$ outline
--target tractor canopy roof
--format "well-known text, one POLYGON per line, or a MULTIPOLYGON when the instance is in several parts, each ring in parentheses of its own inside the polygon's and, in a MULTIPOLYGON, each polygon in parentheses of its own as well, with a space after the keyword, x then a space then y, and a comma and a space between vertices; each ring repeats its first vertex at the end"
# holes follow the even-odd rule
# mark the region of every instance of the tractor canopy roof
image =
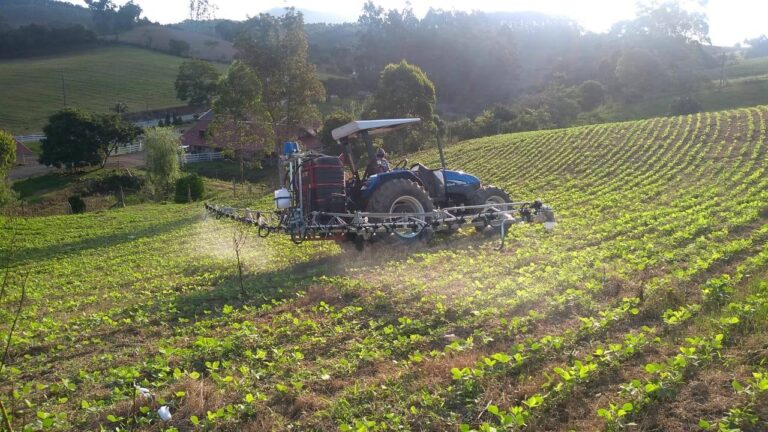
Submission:
POLYGON ((348 137, 352 137, 363 131, 367 131, 371 135, 377 135, 386 133, 405 126, 409 124, 420 122, 421 118, 406 118, 402 119, 392 119, 364 120, 354 121, 337 128, 332 131, 332 135, 335 140, 339 140, 348 137))

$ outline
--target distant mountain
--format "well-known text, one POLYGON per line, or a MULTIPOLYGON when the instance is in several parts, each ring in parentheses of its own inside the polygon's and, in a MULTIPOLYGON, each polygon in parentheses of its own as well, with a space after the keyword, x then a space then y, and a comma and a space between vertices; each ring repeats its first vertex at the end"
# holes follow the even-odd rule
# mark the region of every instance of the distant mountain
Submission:
MULTIPOLYGON (((353 14, 349 16, 345 16, 324 12, 315 11, 306 9, 296 9, 303 14, 305 23, 325 23, 334 24, 348 22, 355 22, 357 19, 357 15, 353 14)), ((285 8, 273 8, 265 12, 266 13, 276 16, 282 16, 285 12, 285 8)))
POLYGON ((87 8, 64 2, 49 0, 0 0, 0 14, 3 24, 13 28, 34 23, 47 25, 51 27, 66 27, 79 24, 87 28, 92 26, 91 13, 87 8))

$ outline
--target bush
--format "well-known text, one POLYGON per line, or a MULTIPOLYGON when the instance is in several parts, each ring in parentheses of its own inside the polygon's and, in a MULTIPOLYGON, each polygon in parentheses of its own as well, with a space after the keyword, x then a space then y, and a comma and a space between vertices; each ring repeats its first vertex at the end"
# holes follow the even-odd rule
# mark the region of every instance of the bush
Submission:
POLYGON ((86 210, 86 205, 80 195, 73 195, 68 198, 68 202, 71 208, 73 214, 84 213, 86 210))
POLYGON ((105 194, 118 192, 122 186, 126 193, 139 191, 144 185, 144 180, 142 177, 125 174, 119 174, 115 173, 101 178, 88 179, 83 184, 80 190, 82 196, 89 196, 95 194, 105 194))
POLYGON ((697 113, 702 111, 702 106, 700 102, 694 98, 690 96, 682 96, 674 99, 671 105, 671 115, 685 115, 697 113))
POLYGON ((582 108, 587 111, 590 111, 596 108, 602 104, 604 100, 605 90, 601 83, 593 80, 586 81, 579 86, 579 103, 582 108))
POLYGON ((191 174, 176 180, 175 201, 177 203, 188 203, 191 196, 192 201, 196 201, 202 198, 204 191, 204 183, 202 178, 196 174, 191 174))
POLYGON ((183 57, 189 54, 190 48, 190 44, 186 41, 174 39, 170 39, 168 43, 168 49, 171 54, 183 57))

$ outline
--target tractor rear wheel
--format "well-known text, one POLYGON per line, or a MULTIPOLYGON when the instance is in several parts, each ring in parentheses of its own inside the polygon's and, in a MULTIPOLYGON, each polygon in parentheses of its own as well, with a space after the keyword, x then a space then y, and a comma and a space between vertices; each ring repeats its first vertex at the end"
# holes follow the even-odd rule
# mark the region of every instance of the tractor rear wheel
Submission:
MULTIPOLYGON (((433 204, 425 190, 418 183, 405 179, 395 179, 385 183, 375 190, 367 205, 366 211, 372 213, 431 213, 434 209, 433 204)), ((428 226, 424 227, 423 224, 431 222, 428 217, 422 216, 420 217, 408 217, 376 218, 369 221, 374 223, 411 222, 415 223, 413 227, 402 228, 394 230, 395 237, 404 241, 411 241, 422 237, 423 231, 432 229, 428 226)), ((378 238, 386 235, 377 235, 378 238)))
MULTIPOLYGON (((469 204, 472 205, 503 204, 512 202, 512 200, 507 192, 500 188, 493 186, 484 186, 477 190, 471 198, 469 204)), ((483 231, 488 227, 476 227, 477 232, 481 232, 483 231)), ((505 210, 508 208, 504 207, 500 210, 505 210)))

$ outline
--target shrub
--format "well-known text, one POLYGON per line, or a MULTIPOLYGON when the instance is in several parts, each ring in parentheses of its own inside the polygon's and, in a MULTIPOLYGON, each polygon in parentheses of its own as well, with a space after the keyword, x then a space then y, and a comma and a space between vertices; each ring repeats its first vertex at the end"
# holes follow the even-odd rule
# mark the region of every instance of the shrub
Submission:
POLYGON ((671 105, 671 115, 685 115, 697 113, 702 111, 702 106, 700 102, 694 98, 690 96, 682 96, 674 99, 671 105))
POLYGON ((579 86, 579 105, 585 110, 590 111, 596 108, 602 104, 604 100, 605 90, 601 83, 593 80, 586 81, 579 86))
POLYGON ((202 178, 196 174, 191 174, 176 180, 175 201, 177 203, 188 203, 190 196, 192 201, 196 201, 202 198, 204 191, 204 183, 202 178))
POLYGON ((73 214, 84 213, 86 210, 86 205, 80 195, 73 195, 68 198, 68 202, 71 208, 73 214))

